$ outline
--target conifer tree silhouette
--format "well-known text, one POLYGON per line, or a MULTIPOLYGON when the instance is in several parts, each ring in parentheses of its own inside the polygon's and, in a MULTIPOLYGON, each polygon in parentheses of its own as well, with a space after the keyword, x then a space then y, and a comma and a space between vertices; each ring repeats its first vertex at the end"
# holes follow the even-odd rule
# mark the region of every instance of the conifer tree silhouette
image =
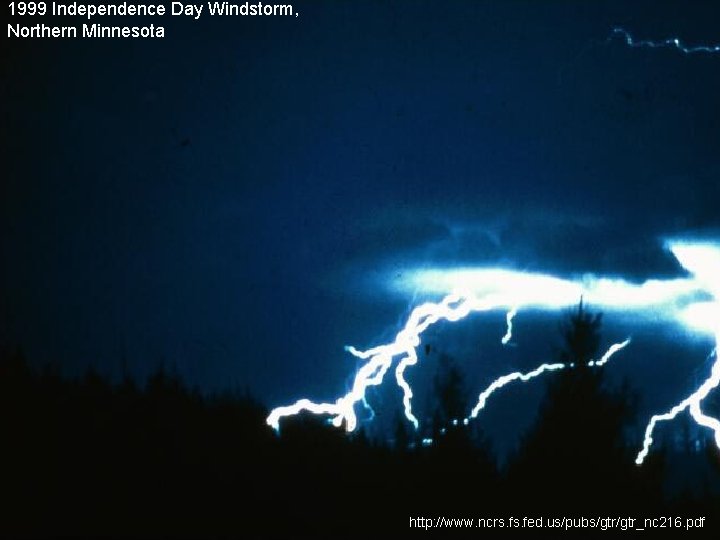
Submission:
POLYGON ((597 356, 601 340, 602 313, 592 313, 581 300, 576 309, 569 314, 561 326, 562 344, 558 358, 568 366, 548 381, 546 396, 540 406, 537 419, 511 463, 509 472, 511 489, 523 486, 521 496, 529 506, 545 503, 554 508, 561 507, 584 511, 599 503, 604 509, 617 502, 626 494, 634 476, 632 459, 624 438, 624 431, 632 416, 634 405, 631 393, 625 385, 619 390, 611 390, 606 387, 603 368, 595 366, 588 366, 588 362, 597 356), (553 497, 547 497, 547 490, 552 490, 553 497))

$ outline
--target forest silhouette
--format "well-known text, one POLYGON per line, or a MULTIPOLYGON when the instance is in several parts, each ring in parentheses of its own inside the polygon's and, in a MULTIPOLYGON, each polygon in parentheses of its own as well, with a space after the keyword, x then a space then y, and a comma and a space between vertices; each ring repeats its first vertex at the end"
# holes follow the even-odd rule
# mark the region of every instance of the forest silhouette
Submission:
MULTIPOLYGON (((720 497, 711 488, 679 493, 667 488, 669 449, 658 445, 641 468, 633 464, 638 442, 628 440, 627 429, 635 422, 636 396, 627 385, 615 389, 606 382, 603 369, 587 367, 587 360, 596 356, 601 340, 602 317, 581 304, 562 321, 559 360, 575 365, 547 378, 545 395, 534 423, 501 468, 479 421, 456 425, 451 421, 467 413, 469 403, 465 377, 455 361, 446 357, 440 362, 433 386, 432 445, 423 445, 416 433, 399 420, 393 438, 372 441, 362 430, 349 434, 327 424, 326 419, 305 415, 282 420, 279 434, 264 424, 268 410, 253 397, 236 393, 209 396, 187 387, 178 376, 160 369, 141 385, 129 377, 114 385, 91 371, 79 379, 64 378, 51 369, 35 370, 21 352, 3 351, 0 366, 3 509, 0 536, 209 536, 321 536, 327 534, 353 536, 360 532, 402 531, 407 535, 410 516, 472 517, 625 515, 640 518, 665 516, 706 517, 705 531, 718 528, 720 497)), ((705 460, 720 472, 720 453, 712 446, 697 453, 690 444, 681 460, 705 460)))

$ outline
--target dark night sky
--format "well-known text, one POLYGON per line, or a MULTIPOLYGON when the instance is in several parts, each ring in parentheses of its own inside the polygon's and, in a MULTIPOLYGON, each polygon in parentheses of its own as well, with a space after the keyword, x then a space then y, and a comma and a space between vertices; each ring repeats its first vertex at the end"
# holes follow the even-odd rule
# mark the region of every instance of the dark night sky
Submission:
MULTIPOLYGON (((164 360, 192 383, 211 390, 244 385, 270 407, 305 397, 333 399, 344 387, 355 363, 341 349, 346 343, 368 348, 391 336, 413 300, 385 289, 382 277, 425 265, 478 264, 569 274, 588 272, 638 279, 684 274, 660 242, 667 235, 717 236, 720 229, 720 57, 628 48, 618 40, 606 42, 613 26, 623 26, 641 39, 680 37, 688 43, 720 42, 718 2, 578 2, 574 1, 392 2, 295 2, 300 18, 166 20, 165 40, 6 41, 11 51, 2 60, 3 179, 0 188, 0 337, 6 344, 22 346, 34 363, 55 363, 71 374, 90 366, 116 377, 123 363, 142 377, 164 360)), ((703 365, 708 343, 688 344, 683 359, 643 380, 654 347, 653 332, 644 335, 624 370, 649 406, 667 407, 683 395, 678 385, 703 365)), ((552 343, 541 343, 539 352, 549 354, 552 343)))

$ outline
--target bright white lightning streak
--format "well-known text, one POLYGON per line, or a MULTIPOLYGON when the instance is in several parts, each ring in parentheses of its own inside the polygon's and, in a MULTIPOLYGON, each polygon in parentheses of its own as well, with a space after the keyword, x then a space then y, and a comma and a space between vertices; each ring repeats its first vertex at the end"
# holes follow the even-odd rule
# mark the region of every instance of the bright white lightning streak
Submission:
POLYGON ((607 363, 612 356, 617 352, 627 346, 631 342, 630 337, 623 342, 612 345, 604 355, 597 361, 591 360, 588 362, 588 366, 602 366, 607 363))
MULTIPOLYGON (((478 402, 472 410, 469 418, 474 419, 485 406, 489 397, 497 390, 511 382, 518 380, 526 382, 542 374, 547 371, 554 371, 566 368, 568 365, 564 363, 554 363, 552 364, 543 364, 531 371, 526 373, 518 372, 511 373, 500 377, 494 381, 479 395, 478 402)), ((629 338, 620 343, 613 344, 598 361, 590 360, 587 366, 602 366, 617 352, 627 346, 631 341, 629 338)))
MULTIPOLYGON (((716 336, 715 360, 710 375, 695 392, 665 413, 652 416, 646 428, 642 448, 636 458, 636 464, 641 465, 648 454, 653 441, 652 434, 658 422, 671 420, 686 409, 698 424, 713 430, 716 444, 720 449, 720 421, 703 413, 701 409, 701 403, 711 391, 720 385, 720 358, 716 350, 720 344, 720 250, 716 244, 689 244, 681 242, 670 242, 668 246, 684 268, 696 276, 714 294, 715 302, 704 302, 690 306, 681 313, 681 319, 693 326, 711 330, 716 336)), ((720 54, 720 45, 703 45, 690 47, 684 44, 677 38, 671 38, 659 41, 635 40, 630 33, 621 28, 615 27, 611 36, 620 35, 629 47, 659 48, 672 47, 686 54, 701 53, 720 54)))
MULTIPOLYGON (((720 449, 720 420, 702 413, 701 403, 720 383, 720 357, 717 352, 720 342, 720 246, 713 244, 699 244, 672 242, 667 245, 683 267, 699 279, 651 280, 637 286, 620 280, 599 279, 581 284, 549 276, 497 269, 472 269, 449 271, 425 271, 416 276, 415 291, 425 285, 425 292, 433 288, 446 289, 450 282, 461 282, 466 289, 482 292, 487 300, 481 302, 474 297, 451 294, 438 304, 425 303, 413 311, 404 329, 397 334, 394 342, 364 352, 348 346, 348 351, 355 356, 368 361, 356 374, 351 391, 333 403, 315 403, 304 398, 289 406, 275 408, 267 418, 267 423, 278 430, 280 417, 297 414, 304 410, 316 414, 330 414, 334 425, 339 427, 345 420, 347 431, 353 431, 358 423, 353 408, 358 401, 364 401, 367 387, 380 384, 396 356, 402 356, 395 370, 397 384, 402 388, 406 416, 417 428, 418 422, 411 410, 412 391, 404 377, 404 370, 418 361, 416 349, 420 342, 420 336, 428 327, 442 319, 456 321, 475 311, 484 311, 501 308, 510 309, 507 315, 507 331, 501 340, 504 346, 512 339, 512 321, 519 305, 554 309, 571 304, 584 289, 590 288, 602 307, 648 310, 659 304, 664 312, 691 328, 713 331, 716 340, 715 359, 710 375, 693 393, 666 413, 652 416, 647 426, 642 447, 635 460, 640 466, 648 454, 653 441, 652 434, 658 422, 671 420, 686 409, 698 424, 713 430, 716 444, 720 449), (709 290, 715 298, 714 302, 697 301, 697 293, 709 290)), ((685 54, 706 53, 720 53, 720 45, 687 46, 679 38, 669 38, 661 41, 637 40, 625 29, 616 26, 609 39, 618 36, 631 48, 673 48, 685 54)), ((528 373, 517 372, 499 377, 481 395, 470 417, 475 418, 493 392, 515 380, 527 381, 547 371, 562 369, 567 366, 558 363, 542 365, 528 373)), ((627 340, 610 347, 600 360, 590 361, 589 365, 602 366, 617 352, 629 344, 627 340)), ((432 444, 432 439, 423 439, 423 444, 432 444)))
MULTIPOLYGON (((688 410, 693 419, 700 425, 710 429, 714 432, 715 443, 720 449, 720 420, 702 413, 701 403, 709 394, 713 390, 720 385, 720 358, 716 350, 720 344, 720 319, 716 319, 713 323, 716 329, 715 334, 716 341, 715 360, 708 378, 689 396, 665 413, 652 416, 645 430, 642 448, 636 458, 636 464, 641 465, 647 456, 654 440, 652 434, 658 422, 673 420, 683 411, 688 410)), ((720 301, 720 246, 713 244, 689 244, 681 242, 669 242, 669 248, 684 268, 695 275, 712 292, 716 299, 716 308, 720 301)))
POLYGON ((315 403, 304 398, 292 405, 273 409, 266 422, 275 429, 279 429, 279 419, 285 416, 294 415, 302 411, 308 411, 315 414, 328 414, 333 416, 332 422, 337 428, 345 422, 347 431, 353 431, 358 423, 354 410, 355 404, 363 399, 367 388, 381 384, 395 357, 402 356, 395 370, 397 384, 402 388, 404 395, 403 400, 406 416, 417 428, 418 422, 411 409, 412 390, 404 377, 404 370, 418 361, 416 348, 420 343, 420 335, 430 326, 441 320, 453 322, 462 319, 472 312, 486 311, 502 305, 489 299, 479 300, 472 296, 465 296, 458 294, 450 294, 439 303, 426 303, 414 308, 404 328, 397 334, 394 342, 364 351, 360 351, 351 346, 346 349, 355 356, 368 361, 357 372, 351 390, 333 403, 315 403))
POLYGON ((714 431, 716 444, 720 449, 720 421, 701 412, 700 402, 714 389, 720 384, 720 361, 716 359, 709 378, 693 393, 666 413, 652 416, 646 428, 644 436, 643 445, 635 460, 636 464, 641 465, 644 461, 648 454, 653 441, 652 434, 658 422, 672 420, 688 408, 692 417, 697 423, 714 431))
MULTIPOLYGON (((545 309, 554 309, 571 305, 583 293, 595 305, 608 309, 632 310, 641 315, 659 316, 682 323, 689 329, 704 333, 709 331, 720 345, 720 244, 675 242, 667 242, 667 247, 692 277, 666 280, 649 280, 640 284, 629 283, 620 279, 584 278, 581 283, 544 275, 489 268, 426 269, 415 272, 406 272, 402 282, 393 284, 401 290, 408 288, 429 293, 435 293, 461 286, 479 294, 487 294, 510 299, 505 307, 513 306, 513 300, 523 299, 522 305, 545 309), (715 298, 707 301, 708 293, 715 298)), ((720 448, 720 421, 703 413, 699 403, 720 384, 720 363, 716 356, 716 362, 708 379, 689 397, 666 413, 652 417, 646 429, 642 449, 635 460, 639 465, 645 460, 653 441, 652 434, 657 423, 675 418, 681 412, 687 409, 698 424, 713 430, 716 442, 720 448)), ((609 359, 607 355, 596 361, 594 365, 602 365, 609 359)), ((617 350, 612 347, 607 353, 613 354, 617 350)))
MULTIPOLYGON (((651 280, 638 285, 615 279, 584 278, 581 283, 543 275, 496 269, 427 270, 418 273, 408 272, 407 279, 414 287, 435 293, 444 288, 464 286, 465 294, 449 294, 440 303, 424 303, 413 310, 405 326, 397 335, 394 342, 363 351, 347 346, 349 353, 367 362, 357 371, 351 390, 333 403, 316 403, 304 398, 291 405, 274 409, 266 421, 277 430, 280 418, 306 411, 314 414, 331 415, 333 424, 339 427, 345 422, 347 431, 355 430, 357 423, 354 407, 358 402, 364 401, 367 387, 379 385, 396 358, 400 358, 395 369, 396 382, 403 391, 403 402, 406 416, 417 428, 418 422, 411 409, 412 391, 404 376, 405 369, 418 362, 417 348, 421 335, 428 327, 442 320, 457 321, 474 312, 507 309, 508 334, 513 335, 510 323, 519 305, 544 309, 554 309, 572 305, 584 291, 595 304, 609 308, 635 309, 641 312, 659 308, 670 317, 695 329, 705 330, 710 325, 706 319, 701 325, 697 315, 717 315, 720 311, 720 302, 698 301, 698 295, 709 291, 716 299, 720 297, 720 245, 671 242, 667 246, 681 264, 694 277, 669 280, 651 280)), ((653 416, 646 429, 643 446, 635 461, 641 465, 648 454, 653 441, 652 434, 657 423, 673 419, 687 409, 698 424, 713 430, 716 442, 720 448, 720 421, 703 413, 701 403, 709 393, 720 385, 720 361, 716 359, 708 379, 692 394, 666 413, 653 416)), ((500 377, 481 393, 478 403, 464 423, 473 418, 484 408, 491 394, 513 381, 528 381, 546 372, 565 368, 566 364, 544 364, 529 373, 514 372, 500 377)), ((589 366, 603 366, 614 354, 629 344, 627 340, 611 346, 599 360, 589 362, 589 366)), ((720 343, 720 321, 714 323, 716 343, 720 343)))
MULTIPOLYGON (((306 399, 299 400, 295 404, 274 409, 265 421, 277 431, 280 418, 306 411, 316 414, 327 414, 333 416, 332 422, 337 428, 345 422, 347 431, 353 431, 357 425, 357 418, 354 409, 356 403, 363 400, 368 387, 381 384, 395 357, 401 357, 395 370, 396 382, 403 392, 403 402, 406 418, 418 429, 419 422, 412 412, 412 389, 405 379, 404 374, 406 368, 417 363, 418 359, 416 347, 420 344, 420 335, 430 326, 441 320, 454 322, 464 318, 472 312, 487 311, 505 306, 507 302, 496 296, 490 296, 481 300, 470 294, 464 295, 454 293, 447 296, 439 303, 424 303, 413 310, 404 328, 397 334, 394 342, 376 347, 365 351, 360 351, 351 346, 345 349, 355 356, 368 362, 356 374, 351 390, 333 403, 315 403, 306 399)), ((549 369, 545 367, 535 374, 510 374, 497 388, 503 386, 512 380, 528 380, 549 369)), ((627 341, 622 344, 615 345, 598 363, 605 363, 610 355, 626 345, 627 341)))
POLYGON ((543 364, 534 370, 526 373, 516 372, 505 375, 498 378, 489 385, 479 396, 478 402, 471 411, 470 418, 476 418, 479 413, 485 406, 488 398, 497 390, 509 383, 518 379, 524 382, 536 377, 547 371, 553 371, 565 368, 567 366, 563 363, 556 363, 552 364, 543 364))
POLYGON ((514 307, 506 314, 506 323, 507 329, 506 334, 502 337, 501 342, 504 346, 508 344, 512 338, 513 324, 513 320, 517 313, 518 309, 514 307))
POLYGON ((655 317, 662 313, 675 321, 679 307, 687 307, 707 298, 707 290, 694 278, 680 278, 663 280, 653 279, 637 284, 620 279, 602 278, 586 275, 575 281, 538 273, 531 273, 499 268, 456 267, 452 268, 439 267, 405 271, 400 279, 391 281, 391 287, 400 293, 419 292, 424 294, 443 295, 454 290, 465 290, 477 296, 498 298, 501 302, 498 308, 511 309, 515 307, 536 308, 544 310, 555 310, 574 306, 582 295, 593 305, 606 309, 628 311, 650 312, 655 317))
POLYGON ((706 45, 690 46, 686 45, 678 38, 668 38, 660 41, 644 40, 637 40, 626 30, 620 27, 615 27, 612 31, 611 38, 618 36, 629 46, 635 48, 674 48, 685 54, 706 53, 712 54, 715 53, 720 53, 720 45, 706 45))

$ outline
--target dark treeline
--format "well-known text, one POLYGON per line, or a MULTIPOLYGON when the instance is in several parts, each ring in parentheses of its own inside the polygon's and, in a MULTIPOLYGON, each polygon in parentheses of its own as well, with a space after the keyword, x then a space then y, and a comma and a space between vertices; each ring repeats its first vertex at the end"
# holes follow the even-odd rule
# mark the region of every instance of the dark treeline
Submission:
MULTIPOLYGON (((564 328, 563 361, 575 361, 577 368, 553 375, 535 424, 504 468, 498 469, 490 445, 476 424, 453 426, 451 419, 468 406, 463 400, 462 374, 451 364, 435 378, 436 407, 433 445, 425 446, 399 424, 393 441, 382 445, 365 437, 362 431, 348 435, 317 418, 304 416, 284 420, 279 435, 265 425, 267 410, 248 396, 204 396, 185 387, 177 377, 160 370, 141 386, 129 379, 114 385, 91 373, 78 380, 67 380, 47 370, 33 371, 20 353, 5 353, 0 361, 0 387, 2 438, 2 518, 0 536, 77 535, 263 536, 338 533, 347 536, 358 532, 409 531, 410 516, 487 518, 587 516, 706 517, 705 530, 718 527, 720 500, 713 492, 669 493, 663 490, 668 467, 663 450, 655 449, 642 467, 634 466, 635 446, 629 448, 622 431, 634 414, 631 391, 606 389, 600 370, 581 367, 598 349, 600 318, 579 307, 564 328)), ((715 449, 702 456, 720 469, 720 457, 715 449)))

